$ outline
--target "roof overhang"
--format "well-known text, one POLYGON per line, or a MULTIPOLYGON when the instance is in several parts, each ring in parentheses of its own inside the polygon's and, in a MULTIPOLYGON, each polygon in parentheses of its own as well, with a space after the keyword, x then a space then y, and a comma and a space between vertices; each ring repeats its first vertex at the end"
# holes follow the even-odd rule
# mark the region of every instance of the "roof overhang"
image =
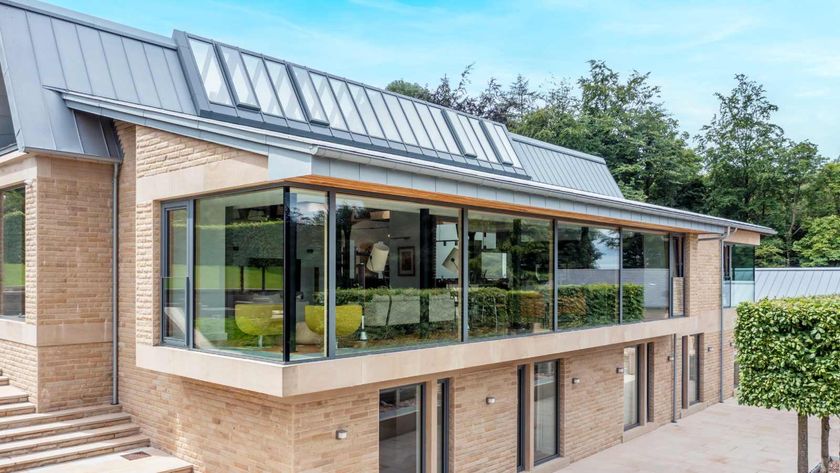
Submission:
POLYGON ((699 232, 725 234, 734 228, 766 235, 776 234, 772 228, 625 199, 580 191, 523 179, 519 179, 423 160, 353 147, 311 138, 295 136, 176 112, 69 91, 62 91, 61 96, 70 109, 158 129, 268 156, 277 148, 318 157, 386 167, 429 176, 443 177, 473 184, 532 194, 578 203, 584 208, 591 207, 611 209, 615 211, 666 218, 679 223, 678 227, 699 232))

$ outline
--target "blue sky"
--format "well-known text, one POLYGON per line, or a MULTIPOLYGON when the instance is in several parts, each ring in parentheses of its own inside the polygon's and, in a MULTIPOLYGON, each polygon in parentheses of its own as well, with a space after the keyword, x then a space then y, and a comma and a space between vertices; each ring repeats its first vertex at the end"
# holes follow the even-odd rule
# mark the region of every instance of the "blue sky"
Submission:
POLYGON ((261 1, 135 0, 131 1, 53 0, 55 4, 165 35, 177 28, 382 87, 393 79, 401 78, 425 84, 435 84, 441 75, 457 76, 466 64, 475 63, 472 87, 478 91, 491 75, 508 84, 520 72, 535 86, 548 87, 552 81, 578 77, 586 72, 588 59, 602 59, 619 72, 650 71, 653 82, 661 87, 666 106, 686 130, 694 136, 716 111, 715 91, 729 91, 735 73, 744 73, 764 84, 772 101, 781 107, 776 119, 791 139, 814 141, 827 157, 840 157, 840 36, 837 32, 840 2, 732 2, 655 2, 552 0, 480 2, 361 0, 342 2, 314 1, 261 1))

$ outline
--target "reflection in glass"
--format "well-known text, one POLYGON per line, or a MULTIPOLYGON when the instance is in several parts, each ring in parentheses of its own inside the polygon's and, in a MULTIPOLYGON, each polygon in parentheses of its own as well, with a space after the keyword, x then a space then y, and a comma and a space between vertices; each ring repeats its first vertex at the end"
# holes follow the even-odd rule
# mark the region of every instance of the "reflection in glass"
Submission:
POLYGON ((430 343, 457 341, 460 335, 459 296, 459 241, 457 227, 459 210, 449 208, 338 194, 336 221, 336 317, 338 353, 430 343))
POLYGON ((293 119, 299 121, 305 121, 305 116, 293 88, 286 66, 282 64, 271 61, 266 61, 266 66, 269 74, 274 85, 275 91, 279 99, 284 113, 287 118, 293 119))
POLYGON ((644 320, 657 320, 669 318, 670 289, 669 260, 669 235, 634 231, 623 231, 622 279, 623 291, 623 322, 630 322, 644 320))
POLYGON ((305 70, 299 67, 292 67, 293 72, 300 90, 303 101, 309 113, 310 119, 326 123, 330 123, 322 106, 318 97, 318 92, 313 84, 309 73, 305 70))
POLYGON ((185 342, 185 335, 187 330, 188 260, 188 218, 187 209, 183 207, 166 210, 166 258, 165 265, 162 269, 163 281, 163 307, 164 319, 163 334, 164 338, 185 342))
POLYGON ((469 337, 485 337, 550 331, 552 327, 551 300, 553 295, 551 261, 551 221, 499 214, 479 212, 469 212, 469 337))
POLYGON ((685 237, 681 235, 672 235, 671 241, 673 261, 672 266, 672 279, 671 298, 672 314, 674 317, 685 316, 685 237))
POLYGON ((264 113, 277 116, 283 116, 274 92, 271 82, 262 59, 251 55, 243 54, 242 57, 250 77, 262 111, 264 113))
POLYGON ((239 52, 230 48, 222 46, 221 51, 230 76, 231 82, 236 93, 239 103, 255 107, 259 105, 252 89, 250 85, 248 76, 241 58, 239 52))
POLYGON ((328 81, 326 77, 319 74, 310 73, 311 78, 319 97, 329 123, 331 127, 344 130, 348 129, 340 109, 334 97, 328 81))
POLYGON ((219 62, 214 48, 211 44, 190 38, 189 42, 192 53, 200 74, 205 91, 208 97, 209 101, 225 105, 233 105, 224 81, 219 62))
POLYGON ((732 254, 731 259, 732 263, 731 292, 730 306, 735 307, 742 302, 747 301, 754 301, 755 281, 755 247, 747 245, 732 245, 732 254))
POLYGON ((281 358, 282 354, 284 276, 283 271, 284 230, 283 225, 283 189, 272 189, 263 191, 198 199, 195 206, 195 316, 194 343, 197 348, 233 351, 245 354, 281 358))
POLYGON ((417 473, 421 472, 422 446, 422 389, 420 385, 413 385, 404 387, 382 390, 379 397, 379 473, 417 473))
POLYGON ((293 248, 291 252, 296 255, 292 265, 293 274, 285 278, 287 290, 294 294, 294 329, 290 335, 290 360, 325 356, 325 341, 326 311, 324 303, 327 273, 326 268, 326 239, 327 201, 325 193, 291 188, 289 195, 289 222, 293 248))
MULTIPOLYGON (((559 328, 571 328, 615 324, 619 323, 618 284, 620 257, 618 230, 614 229, 589 227, 569 224, 557 224, 558 262, 558 296, 557 304, 559 328)), ((631 290, 626 297, 640 297, 640 292, 631 290)))
POLYGON ((25 311, 25 188, 19 188, 2 191, 0 195, 2 202, 2 244, 0 248, 2 252, 2 279, 0 279, 0 315, 23 316, 25 311))
POLYGON ((437 387, 438 387, 437 394, 437 451, 438 473, 446 473, 448 470, 448 430, 449 422, 448 411, 450 399, 449 389, 449 379, 438 380, 437 387))
POLYGON ((699 352, 700 346, 699 339, 699 335, 687 336, 686 358, 687 362, 687 397, 688 405, 691 405, 699 401, 699 352))
POLYGON ((624 385, 624 423, 625 429, 639 424, 639 405, 640 407, 639 394, 640 380, 638 371, 639 363, 639 352, 638 347, 624 347, 624 363, 623 367, 624 371, 623 379, 624 385))
POLYGON ((556 361, 534 363, 534 461, 538 462, 558 454, 558 440, 557 436, 558 416, 558 377, 556 361))

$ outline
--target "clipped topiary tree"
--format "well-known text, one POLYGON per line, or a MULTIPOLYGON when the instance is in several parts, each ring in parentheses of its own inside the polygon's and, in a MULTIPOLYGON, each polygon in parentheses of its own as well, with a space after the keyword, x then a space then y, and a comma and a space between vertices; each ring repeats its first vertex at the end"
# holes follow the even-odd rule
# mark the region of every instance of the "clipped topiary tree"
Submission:
MULTIPOLYGON (((798 414, 799 439, 798 444, 798 472, 807 473, 809 467, 807 457, 807 416, 818 416, 824 419, 840 413, 840 297, 763 300, 753 303, 743 303, 738 306, 735 333, 737 360, 740 369, 739 404, 794 411, 798 414)), ((827 442, 828 433, 824 432, 823 443, 827 442)))

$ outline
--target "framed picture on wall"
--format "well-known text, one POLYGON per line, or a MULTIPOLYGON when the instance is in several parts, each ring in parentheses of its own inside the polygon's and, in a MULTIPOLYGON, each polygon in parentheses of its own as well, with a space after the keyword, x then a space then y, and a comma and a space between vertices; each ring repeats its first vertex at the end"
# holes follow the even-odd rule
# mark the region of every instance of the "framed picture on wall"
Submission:
POLYGON ((398 276, 415 276, 415 247, 398 247, 398 276))

